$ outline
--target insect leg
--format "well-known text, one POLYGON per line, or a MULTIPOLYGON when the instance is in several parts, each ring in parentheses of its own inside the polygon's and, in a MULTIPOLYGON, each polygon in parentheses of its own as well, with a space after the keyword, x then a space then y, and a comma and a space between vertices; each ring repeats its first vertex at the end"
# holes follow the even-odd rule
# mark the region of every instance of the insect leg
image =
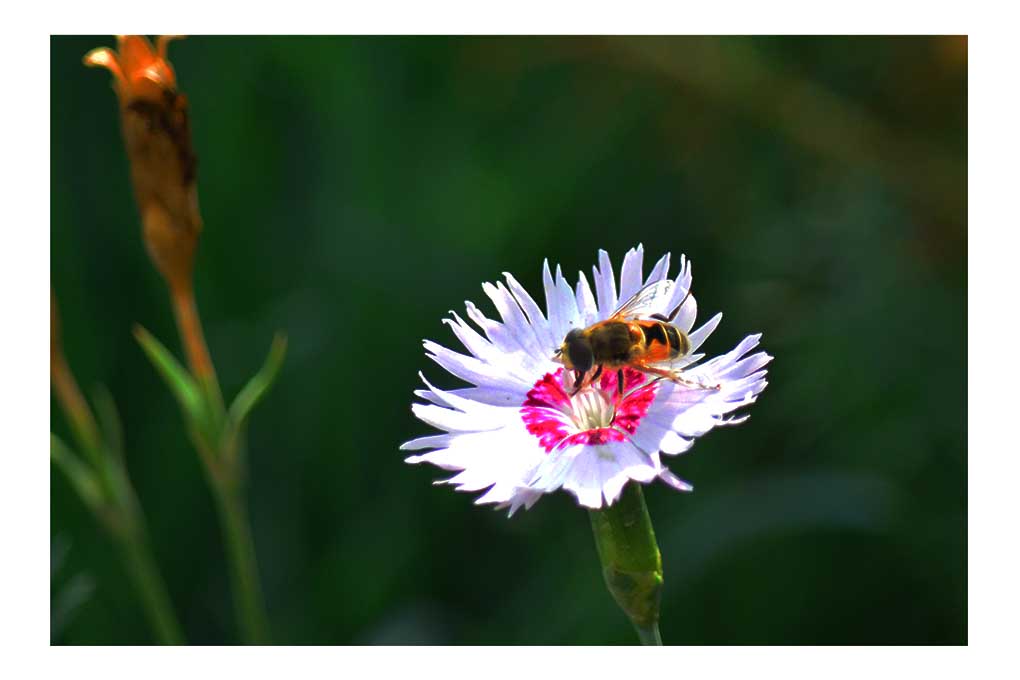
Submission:
POLYGON ((601 363, 597 368, 595 372, 590 379, 590 383, 594 383, 601 376, 604 367, 601 363))
POLYGON ((585 383, 584 378, 584 372, 578 370, 574 370, 574 388, 570 394, 571 397, 575 396, 584 386, 585 383))
POLYGON ((691 291, 689 289, 681 301, 668 315, 659 314, 659 313, 650 315, 650 318, 671 323, 690 295, 691 291))
POLYGON ((622 368, 617 370, 618 393, 621 397, 624 391, 624 372, 622 368))
POLYGON ((721 389, 721 385, 717 384, 713 385, 706 385, 700 382, 684 378, 680 373, 663 369, 647 366, 636 367, 640 371, 671 380, 673 382, 698 389, 715 391, 721 389))

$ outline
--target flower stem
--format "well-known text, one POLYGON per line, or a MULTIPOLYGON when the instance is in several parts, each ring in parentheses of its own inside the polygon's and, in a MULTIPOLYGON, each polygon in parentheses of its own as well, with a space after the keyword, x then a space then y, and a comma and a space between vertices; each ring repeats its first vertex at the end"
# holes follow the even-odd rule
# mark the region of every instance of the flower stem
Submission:
MULTIPOLYGON (((269 628, 259 581, 254 544, 242 489, 243 463, 224 439, 210 444, 208 452, 199 441, 195 444, 206 465, 212 489, 217 500, 222 528, 225 537, 233 584, 232 591, 235 613, 243 641, 248 644, 266 644, 269 639, 269 628)), ((212 360, 206 344, 192 286, 190 282, 170 286, 171 298, 181 338, 193 376, 203 389, 209 410, 220 428, 226 421, 227 415, 212 360)))
POLYGON ((235 612, 245 644, 267 644, 269 640, 268 624, 258 576, 256 556, 243 495, 239 489, 219 486, 216 491, 222 526, 227 540, 233 583, 233 597, 235 612))
POLYGON ((606 584, 612 596, 630 619, 643 645, 662 645, 658 628, 659 606, 663 581, 661 558, 650 519, 639 484, 632 482, 626 485, 620 497, 613 505, 589 513, 606 584))
POLYGON ((145 604, 147 614, 161 644, 172 645, 181 645, 185 642, 171 607, 169 597, 148 546, 142 535, 132 532, 123 536, 122 541, 125 561, 135 585, 145 604))
POLYGON ((71 424, 73 433, 78 444, 86 453, 94 464, 101 463, 101 434, 91 411, 81 392, 62 350, 58 348, 51 351, 51 382, 59 402, 71 424))
POLYGON ((202 386, 212 406, 222 413, 225 408, 213 365, 205 340, 194 296, 193 284, 189 283, 171 286, 171 298, 179 331, 193 375, 202 386))
POLYGON ((647 646, 662 646, 662 641, 657 622, 652 624, 649 628, 641 628, 635 624, 635 630, 637 633, 641 644, 647 646))
MULTIPOLYGON (((121 547, 124 561, 137 589, 150 622, 160 643, 177 645, 185 642, 162 579, 147 544, 141 511, 120 458, 112 453, 109 446, 104 440, 92 412, 82 394, 60 346, 51 349, 51 380, 59 402, 72 426, 79 445, 88 454, 91 467, 78 462, 74 462, 74 467, 80 470, 79 475, 95 480, 96 495, 84 494, 82 498, 121 547)), ((61 459, 69 466, 78 458, 66 450, 61 459)))

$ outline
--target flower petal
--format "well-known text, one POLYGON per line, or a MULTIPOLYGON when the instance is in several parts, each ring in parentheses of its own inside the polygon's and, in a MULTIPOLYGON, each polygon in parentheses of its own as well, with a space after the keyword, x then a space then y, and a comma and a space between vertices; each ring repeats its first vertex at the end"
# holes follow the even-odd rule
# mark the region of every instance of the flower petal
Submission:
POLYGON ((589 326, 595 323, 599 320, 597 306, 590 287, 583 272, 579 272, 579 280, 576 289, 576 295, 577 307, 579 312, 581 325, 585 327, 589 326))
MULTIPOLYGON (((462 397, 483 403, 498 406, 518 406, 523 395, 517 391, 508 391, 496 388, 480 387, 450 389, 448 392, 462 397)), ((429 390, 415 390, 414 394, 419 397, 435 403, 441 403, 438 397, 429 390)))
POLYGON ((453 392, 439 389, 432 385, 420 371, 419 376, 428 388, 431 394, 437 399, 440 406, 445 406, 476 417, 482 422, 508 420, 514 417, 518 411, 518 406, 497 406, 462 397, 453 392))
POLYGON ((677 490, 687 492, 693 491, 693 486, 684 480, 678 477, 664 467, 659 474, 659 478, 677 490))
POLYGON ((433 404, 412 404, 412 411, 422 421, 437 428, 451 432, 471 432, 498 429, 506 425, 507 419, 494 414, 484 415, 478 412, 470 413, 447 408, 433 404))
POLYGON ((426 340, 423 344, 426 350, 427 356, 456 377, 478 386, 494 387, 506 390, 511 390, 525 394, 530 385, 525 381, 507 371, 479 360, 474 357, 466 356, 448 349, 432 341, 426 340))
POLYGON ((667 253, 662 256, 653 268, 646 281, 645 280, 645 285, 667 278, 669 270, 670 258, 670 253, 667 253))
POLYGON ((504 272, 504 276, 508 286, 514 297, 525 313, 529 321, 543 351, 543 356, 551 356, 560 343, 561 339, 552 337, 547 320, 536 302, 512 275, 504 272))
POLYGON ((524 313, 508 289, 501 283, 494 285, 486 282, 483 286, 484 291, 496 307, 504 323, 504 330, 511 339, 519 347, 532 357, 544 356, 545 350, 539 351, 539 343, 524 313))
MULTIPOLYGON (((465 307, 468 317, 485 333, 485 337, 497 348, 500 354, 513 354, 522 350, 521 344, 505 326, 498 321, 491 319, 481 312, 473 302, 465 300, 465 307)), ((506 362, 511 364, 514 362, 506 362)))
POLYGON ((442 319, 443 323, 449 326, 462 345, 475 357, 487 363, 503 363, 505 354, 490 341, 483 337, 476 331, 455 312, 451 311, 453 319, 442 319))
POLYGON ((448 434, 423 436, 406 442, 399 447, 400 450, 415 450, 439 448, 447 447, 453 439, 453 435, 448 434))
POLYGON ((543 275, 547 304, 547 313, 551 330, 553 337, 558 338, 557 347, 569 330, 580 326, 574 292, 563 276, 559 266, 557 266, 555 280, 549 272, 547 262, 544 268, 543 275))
POLYGON ((599 265, 597 269, 593 266, 593 279, 595 283, 598 302, 598 313, 599 319, 606 319, 614 312, 618 304, 618 299, 616 289, 615 275, 607 251, 599 249, 598 253, 599 265))
POLYGON ((406 459, 410 464, 426 462, 448 470, 460 470, 459 474, 441 482, 456 485, 458 491, 476 491, 488 488, 492 494, 485 502, 504 503, 513 499, 535 468, 546 456, 518 420, 499 430, 461 434, 453 438, 447 447, 419 455, 411 456, 406 459))
POLYGON ((719 325, 722 317, 722 313, 717 313, 711 319, 689 335, 689 339, 691 343, 690 353, 692 353, 696 351, 719 325))
POLYGON ((581 505, 594 509, 601 508, 605 497, 608 503, 615 501, 626 482, 632 480, 647 483, 659 475, 660 469, 653 458, 627 441, 615 441, 596 446, 574 445, 555 450, 538 466, 528 487, 547 493, 563 488, 574 494, 581 505))
POLYGON ((619 297, 621 301, 625 301, 632 297, 642 286, 642 274, 643 246, 639 244, 636 248, 630 249, 625 256, 623 266, 621 272, 621 283, 619 291, 619 297))

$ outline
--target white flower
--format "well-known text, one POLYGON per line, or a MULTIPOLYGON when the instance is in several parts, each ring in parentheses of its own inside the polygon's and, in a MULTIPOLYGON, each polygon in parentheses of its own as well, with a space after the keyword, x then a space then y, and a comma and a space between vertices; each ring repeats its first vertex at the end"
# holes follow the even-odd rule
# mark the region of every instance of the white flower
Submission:
POLYGON ((672 323, 690 336, 691 352, 674 365, 685 382, 660 379, 626 367, 623 394, 617 389, 617 371, 609 371, 572 397, 573 375, 553 358, 569 330, 586 327, 610 317, 619 306, 647 284, 668 279, 669 253, 660 259, 645 280, 642 273, 643 249, 640 245, 625 255, 618 288, 607 252, 599 250, 599 266, 593 268, 594 294, 583 272, 572 289, 557 266, 554 278, 547 260, 542 270, 547 314, 508 272, 505 283, 482 285, 500 315, 501 322, 487 318, 472 302, 466 302, 467 316, 481 329, 481 333, 455 313, 445 320, 467 351, 465 355, 428 340, 423 344, 430 359, 474 387, 441 390, 422 378, 427 388, 414 393, 429 403, 413 403, 412 412, 422 421, 444 432, 407 441, 401 450, 431 450, 406 459, 410 463, 427 462, 459 474, 436 483, 453 483, 459 491, 486 491, 476 502, 508 507, 511 515, 522 506, 530 508, 542 494, 563 488, 574 494, 581 505, 595 509, 614 503, 629 480, 645 483, 660 479, 677 490, 690 491, 692 487, 665 468, 659 454, 676 455, 689 450, 695 439, 718 425, 739 423, 747 419, 724 416, 753 402, 766 385, 764 366, 773 358, 762 351, 745 357, 758 343, 761 334, 748 336, 728 353, 695 366, 704 355, 695 353, 720 322, 720 313, 691 333, 698 307, 690 291, 691 267, 682 255, 679 277, 648 313, 667 313, 684 301, 672 323))

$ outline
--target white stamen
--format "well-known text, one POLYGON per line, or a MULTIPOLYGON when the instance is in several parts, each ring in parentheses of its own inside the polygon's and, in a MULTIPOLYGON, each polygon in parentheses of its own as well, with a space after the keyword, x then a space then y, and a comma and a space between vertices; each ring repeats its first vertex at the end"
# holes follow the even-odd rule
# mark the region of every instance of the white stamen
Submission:
POLYGON ((602 389, 584 389, 571 399, 572 413, 571 418, 580 431, 610 427, 615 416, 615 408, 613 402, 602 389))

